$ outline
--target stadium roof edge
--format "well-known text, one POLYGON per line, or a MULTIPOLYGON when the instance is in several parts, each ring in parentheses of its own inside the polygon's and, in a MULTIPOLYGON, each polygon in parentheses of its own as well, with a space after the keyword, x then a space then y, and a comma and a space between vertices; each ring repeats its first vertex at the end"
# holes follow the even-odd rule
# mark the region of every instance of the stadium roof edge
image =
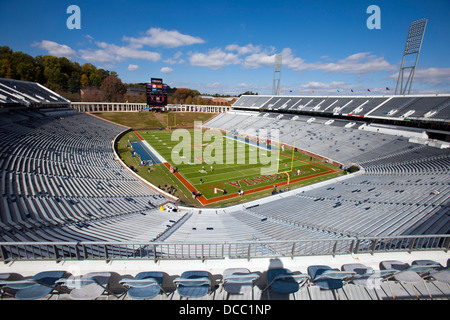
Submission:
MULTIPOLYGON (((314 94, 306 95, 257 95, 259 97, 278 97, 282 98, 293 97, 306 97, 311 98, 309 97, 324 98, 390 98, 394 98, 399 97, 397 98, 414 97, 450 97, 450 93, 444 93, 440 94, 422 94, 400 95, 318 95, 314 94)), ((255 95, 242 95, 241 97, 245 96, 250 97, 255 95)))

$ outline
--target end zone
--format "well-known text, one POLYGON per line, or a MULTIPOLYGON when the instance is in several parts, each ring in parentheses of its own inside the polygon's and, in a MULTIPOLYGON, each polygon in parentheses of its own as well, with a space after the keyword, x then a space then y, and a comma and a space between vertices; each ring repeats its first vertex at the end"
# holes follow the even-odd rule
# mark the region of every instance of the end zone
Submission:
MULTIPOLYGON (((286 181, 260 187, 251 189, 245 191, 245 195, 272 189, 276 186, 277 187, 288 185, 290 183, 294 183, 329 174, 337 172, 336 170, 330 169, 327 171, 316 174, 298 178, 290 180, 290 182, 286 181)), ((199 201, 203 206, 230 199, 240 197, 240 193, 236 192, 232 193, 210 199, 206 198, 203 194, 197 197, 199 201)), ((183 185, 192 193, 198 194, 200 192, 188 181, 178 172, 172 172, 183 185)), ((166 162, 162 164, 164 164, 170 172, 171 165, 166 162)))

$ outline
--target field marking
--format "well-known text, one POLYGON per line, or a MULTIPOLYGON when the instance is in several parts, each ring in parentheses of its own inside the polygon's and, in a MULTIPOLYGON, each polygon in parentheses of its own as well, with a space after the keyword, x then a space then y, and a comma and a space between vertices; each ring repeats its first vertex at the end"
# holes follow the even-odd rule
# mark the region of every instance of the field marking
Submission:
MULTIPOLYGON (((236 193, 232 193, 210 199, 206 198, 203 194, 197 198, 200 203, 204 206, 210 204, 234 198, 241 197, 237 191, 236 193)), ((288 184, 288 181, 276 183, 273 184, 251 189, 245 191, 245 195, 251 194, 271 189, 275 187, 275 186, 280 187, 288 184)), ((173 174, 177 177, 177 179, 192 193, 194 190, 197 194, 199 192, 193 185, 178 172, 174 172, 173 174)), ((308 176, 290 180, 289 184, 294 183, 301 181, 306 180, 333 173, 337 172, 336 170, 330 169, 328 171, 308 176)), ((170 171, 170 164, 166 162, 164 164, 170 171)))
MULTIPOLYGON (((135 131, 136 136, 141 140, 143 145, 151 151, 158 160, 158 161, 162 163, 167 162, 163 156, 154 148, 143 138, 142 137, 139 133, 135 131)), ((148 154, 150 153, 146 151, 148 154)), ((152 158, 153 160, 153 157, 152 158)))
MULTIPOLYGON (((317 164, 308 161, 302 160, 296 156, 293 157, 280 152, 280 154, 289 159, 295 158, 294 160, 307 164, 325 169, 326 171, 315 174, 297 178, 286 181, 271 184, 259 187, 246 190, 244 194, 246 195, 272 189, 276 186, 279 187, 290 184, 334 173, 339 172, 333 169, 327 168, 317 164)), ((203 206, 214 203, 219 202, 230 199, 241 197, 238 192, 236 192, 212 198, 206 198, 202 193, 197 199, 203 206)), ((199 191, 188 179, 178 172, 174 172, 172 173, 191 193, 193 192, 198 193, 199 191)), ((171 166, 168 162, 162 162, 169 171, 171 166)), ((247 143, 233 139, 233 140, 245 145, 247 143)), ((276 152, 273 150, 269 150, 265 148, 259 148, 272 152, 276 152)), ((136 133, 137 136, 144 140, 141 136, 136 133)), ((234 170, 240 172, 240 170, 234 170)), ((275 174, 281 174, 280 172, 275 174)))

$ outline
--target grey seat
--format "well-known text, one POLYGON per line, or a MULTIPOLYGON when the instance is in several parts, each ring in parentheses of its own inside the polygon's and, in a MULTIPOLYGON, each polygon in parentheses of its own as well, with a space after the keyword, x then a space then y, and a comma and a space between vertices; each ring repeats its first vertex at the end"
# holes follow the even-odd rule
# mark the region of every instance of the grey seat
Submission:
POLYGON ((92 300, 96 299, 105 293, 109 294, 113 293, 109 290, 109 282, 111 277, 111 273, 107 272, 92 272, 84 275, 80 277, 73 277, 66 279, 62 279, 58 281, 58 283, 67 287, 71 290, 69 295, 71 299, 76 300, 92 300))
MULTIPOLYGON (((411 285, 418 300, 419 298, 420 300, 418 292, 414 284, 422 282, 425 286, 431 299, 432 298, 431 294, 428 288, 424 279, 419 275, 418 271, 423 269, 416 268, 412 267, 407 263, 402 262, 397 260, 388 260, 380 262, 380 269, 386 270, 387 269, 393 269, 398 271, 394 273, 389 277, 394 279, 397 281, 407 284, 411 285)), ((395 296, 391 289, 392 294, 395 300, 395 296)))
POLYGON ((248 269, 244 268, 230 268, 223 271, 223 289, 230 294, 244 294, 252 291, 254 286, 254 282, 260 278, 259 274, 255 273, 251 273, 248 269))

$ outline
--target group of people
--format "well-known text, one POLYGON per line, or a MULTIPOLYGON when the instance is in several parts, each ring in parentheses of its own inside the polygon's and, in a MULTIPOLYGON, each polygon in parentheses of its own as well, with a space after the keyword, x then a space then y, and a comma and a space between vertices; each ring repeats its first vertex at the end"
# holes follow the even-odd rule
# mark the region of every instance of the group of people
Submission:
POLYGON ((175 195, 175 193, 177 190, 174 186, 170 185, 168 188, 167 184, 165 184, 163 189, 160 184, 159 186, 158 184, 158 188, 167 192, 170 194, 175 195))
POLYGON ((192 198, 195 199, 201 196, 201 195, 200 191, 196 192, 195 190, 193 191, 192 192, 192 198))

